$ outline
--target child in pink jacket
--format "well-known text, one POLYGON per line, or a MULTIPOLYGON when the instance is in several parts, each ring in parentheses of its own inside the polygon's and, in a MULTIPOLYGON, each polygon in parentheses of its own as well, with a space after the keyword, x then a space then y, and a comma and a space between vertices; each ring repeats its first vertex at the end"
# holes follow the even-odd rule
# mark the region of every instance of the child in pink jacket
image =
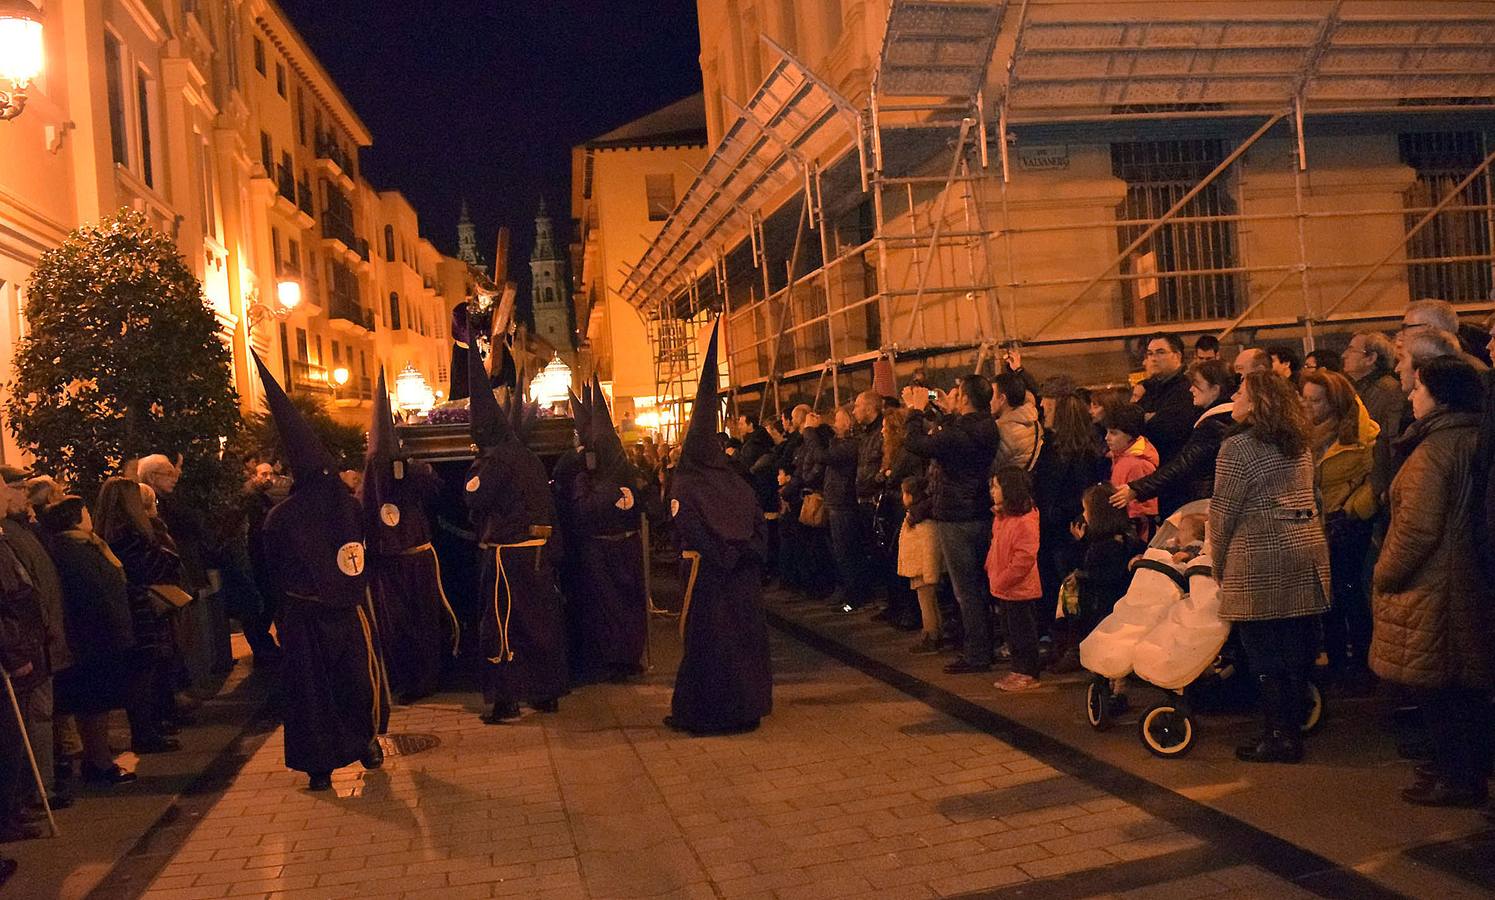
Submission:
POLYGON ((1032 497, 1032 483, 1028 472, 1016 465, 998 469, 990 480, 990 493, 994 506, 992 538, 985 565, 991 594, 995 597, 1003 620, 1012 662, 1012 672, 995 683, 996 688, 1012 693, 1037 688, 1040 667, 1037 610, 1042 593, 1036 558, 1039 545, 1039 515, 1032 497))
MULTIPOLYGON (((1112 462, 1110 482, 1118 488, 1154 472, 1159 467, 1159 456, 1155 447, 1142 435, 1146 420, 1141 408, 1131 403, 1111 409, 1102 422, 1106 430, 1106 442, 1112 462)), ((1150 539, 1153 519, 1159 514, 1158 502, 1155 498, 1147 501, 1131 501, 1127 507, 1127 514, 1137 528, 1139 537, 1145 541, 1150 539)))

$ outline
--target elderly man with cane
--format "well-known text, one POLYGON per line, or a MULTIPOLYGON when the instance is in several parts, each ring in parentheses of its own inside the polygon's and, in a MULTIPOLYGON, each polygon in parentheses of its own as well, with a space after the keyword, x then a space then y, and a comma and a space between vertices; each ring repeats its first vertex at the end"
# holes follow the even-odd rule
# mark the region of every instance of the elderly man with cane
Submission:
MULTIPOLYGON (((46 789, 33 754, 19 697, 44 680, 47 674, 45 626, 26 570, 5 539, 0 536, 0 679, 4 680, 9 714, 0 715, 0 785, 0 840, 28 839, 41 836, 21 817, 28 792, 25 788, 25 773, 29 764, 45 814, 54 835, 58 832, 46 797, 46 789)), ((14 872, 15 862, 0 859, 0 884, 14 872)))

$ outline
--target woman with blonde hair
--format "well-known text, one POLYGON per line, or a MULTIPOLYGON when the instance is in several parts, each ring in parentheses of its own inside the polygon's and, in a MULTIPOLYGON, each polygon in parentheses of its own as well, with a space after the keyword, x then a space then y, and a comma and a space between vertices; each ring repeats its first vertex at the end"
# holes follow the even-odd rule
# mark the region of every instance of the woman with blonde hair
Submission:
POLYGON ((1362 575, 1378 504, 1370 478, 1374 462, 1374 450, 1380 429, 1360 400, 1351 381, 1334 371, 1305 368, 1302 374, 1302 394, 1312 429, 1311 447, 1330 557, 1332 602, 1324 617, 1325 643, 1329 668, 1337 686, 1352 693, 1366 693, 1374 681, 1367 664, 1373 628, 1369 597, 1362 575))
POLYGON ((149 517, 140 484, 120 476, 107 480, 101 488, 94 517, 96 530, 122 564, 128 587, 128 599, 132 615, 138 673, 126 711, 131 724, 132 748, 138 754, 165 752, 180 749, 180 744, 168 735, 173 707, 176 652, 170 617, 186 594, 180 589, 181 563, 176 551, 159 536, 149 517))

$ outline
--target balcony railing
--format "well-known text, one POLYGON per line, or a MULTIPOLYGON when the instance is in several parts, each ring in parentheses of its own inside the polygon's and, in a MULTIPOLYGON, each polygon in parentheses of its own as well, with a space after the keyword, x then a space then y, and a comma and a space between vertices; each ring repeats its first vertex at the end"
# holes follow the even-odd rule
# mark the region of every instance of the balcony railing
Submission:
POLYGON ((282 164, 275 168, 277 190, 278 194, 294 205, 297 201, 297 187, 293 172, 282 164))
POLYGON ((310 183, 304 180, 297 183, 296 192, 297 197, 296 202, 299 210, 309 216, 315 217, 315 198, 310 183))
POLYGON ((297 389, 318 392, 327 392, 331 390, 327 371, 324 367, 293 359, 290 364, 291 370, 291 378, 293 389, 297 389))
POLYGON ((349 383, 335 389, 334 394, 335 399, 347 403, 355 403, 359 401, 369 401, 373 399, 373 384, 371 378, 364 376, 356 379, 350 379, 349 383))
POLYGON ((346 175, 351 178, 354 174, 350 155, 343 148, 329 133, 324 131, 317 134, 316 139, 316 155, 318 159, 327 160, 333 163, 346 175))
POLYGON ((371 333, 375 330, 375 324, 373 312, 360 306, 355 302, 343 297, 335 297, 331 299, 329 315, 333 319, 342 320, 354 324, 371 333))
POLYGON ((324 209, 322 219, 322 234, 327 238, 339 240, 350 249, 356 247, 358 242, 349 210, 341 209, 333 206, 329 206, 324 209))

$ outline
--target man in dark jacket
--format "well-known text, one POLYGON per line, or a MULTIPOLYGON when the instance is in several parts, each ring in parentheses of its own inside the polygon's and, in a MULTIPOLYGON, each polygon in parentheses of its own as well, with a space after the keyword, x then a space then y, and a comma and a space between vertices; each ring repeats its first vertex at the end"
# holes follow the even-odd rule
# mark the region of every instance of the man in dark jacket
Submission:
POLYGON ((965 637, 963 656, 944 668, 950 674, 990 671, 993 659, 993 644, 988 605, 990 600, 984 565, 991 532, 990 468, 1001 443, 997 427, 989 412, 992 394, 991 384, 983 375, 966 375, 943 400, 947 414, 941 422, 931 411, 928 392, 913 386, 904 390, 903 401, 910 409, 905 447, 909 451, 932 461, 930 478, 933 485, 933 517, 943 557, 959 606, 965 637), (932 422, 939 426, 931 433, 928 429, 932 422))
POLYGON ((1183 369, 1183 344, 1176 334, 1156 333, 1148 339, 1144 368, 1148 376, 1142 383, 1143 393, 1139 403, 1147 417, 1144 435, 1158 450, 1161 464, 1166 464, 1186 443, 1197 417, 1189 387, 1189 381, 1183 369))
POLYGON ((1345 375, 1351 379, 1360 398, 1371 417, 1381 429, 1373 451, 1372 485, 1378 497, 1384 496, 1391 481, 1391 444, 1400 436, 1406 395, 1402 393, 1394 370, 1395 360, 1392 344, 1383 334, 1373 331, 1362 331, 1353 335, 1342 357, 1345 375))
MULTIPOLYGON (((49 675, 46 665, 46 631, 29 576, 7 540, 0 538, 0 661, 18 703, 24 707, 30 691, 49 675)), ((8 697, 0 697, 0 773, 0 842, 39 837, 41 832, 22 821, 22 806, 33 794, 27 788, 29 771, 24 723, 18 719, 8 697)))
POLYGON ((813 447, 822 454, 823 466, 822 492, 826 509, 829 537, 837 575, 837 589, 832 601, 834 607, 850 613, 868 603, 866 536, 863 530, 857 495, 857 481, 860 441, 853 422, 839 410, 835 415, 834 425, 827 428, 817 415, 807 419, 806 446, 813 447))
POLYGON ((69 667, 72 661, 64 629, 62 583, 56 567, 29 520, 30 508, 26 495, 18 482, 0 488, 0 531, 25 570, 33 589, 46 638, 47 675, 20 700, 39 770, 49 791, 57 791, 52 801, 55 809, 71 804, 55 778, 54 753, 54 704, 53 675, 69 667))

